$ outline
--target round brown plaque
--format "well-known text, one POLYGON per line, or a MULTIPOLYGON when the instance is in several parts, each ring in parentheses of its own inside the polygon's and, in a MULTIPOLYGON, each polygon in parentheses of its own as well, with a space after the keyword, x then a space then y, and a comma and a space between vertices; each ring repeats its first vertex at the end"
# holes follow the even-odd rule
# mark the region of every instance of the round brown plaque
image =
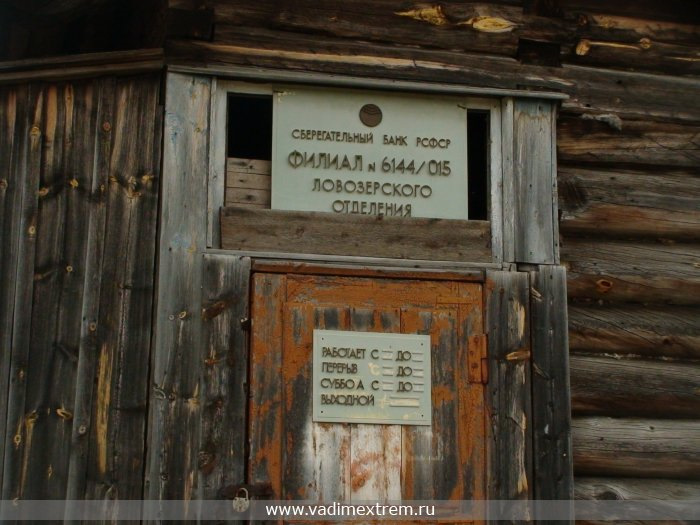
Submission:
POLYGON ((382 114, 381 110, 377 105, 373 104, 365 104, 360 110, 359 117, 362 123, 369 127, 374 127, 381 123, 382 119, 382 114))

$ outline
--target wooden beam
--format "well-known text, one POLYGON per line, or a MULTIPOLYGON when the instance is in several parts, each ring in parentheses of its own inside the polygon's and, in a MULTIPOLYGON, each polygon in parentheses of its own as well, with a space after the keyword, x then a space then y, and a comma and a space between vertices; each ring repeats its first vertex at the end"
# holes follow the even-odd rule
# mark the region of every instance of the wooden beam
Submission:
POLYGON ((142 50, 106 52, 70 55, 55 57, 0 62, 0 84, 36 80, 59 80, 107 75, 108 74, 131 74, 135 73, 160 70, 164 67, 165 61, 162 49, 146 49, 142 50))
POLYGON ((622 359, 603 357, 572 355, 570 359, 571 365, 571 388, 572 408, 575 415, 593 415, 680 418, 697 418, 700 413, 700 368, 697 364, 628 358, 622 359))
POLYGON ((206 207, 209 133, 210 79, 186 75, 170 74, 167 79, 166 94, 162 190, 156 318, 152 365, 149 445, 146 478, 150 480, 146 499, 166 499, 195 500, 201 489, 194 481, 198 471, 197 453, 200 449, 204 358, 195 351, 202 344, 202 253, 206 246, 206 207))
POLYGON ((508 500, 531 499, 533 494, 532 464, 530 370, 530 328, 529 274, 520 272, 487 272, 484 288, 489 365, 487 395, 487 405, 491 415, 488 435, 490 440, 488 466, 488 498, 496 500, 508 500))
POLYGON ((574 462, 575 475, 624 476, 647 478, 700 479, 700 451, 698 447, 698 437, 700 433, 700 421, 692 420, 682 420, 588 417, 577 417, 572 420, 574 462))
POLYGON ((245 482, 247 440, 248 364, 248 342, 246 321, 249 317, 251 261, 246 257, 204 255, 204 285, 202 311, 204 338, 205 344, 199 356, 205 360, 202 389, 202 416, 198 474, 202 499, 216 499, 220 497, 219 491, 225 487, 245 482))
POLYGON ((514 145, 513 172, 514 180, 513 184, 515 212, 515 263, 550 264, 557 262, 558 256, 557 241, 554 237, 554 220, 552 204, 555 196, 556 173, 553 158, 552 128, 555 124, 554 108, 551 104, 540 101, 528 101, 516 100, 514 106, 514 126, 513 137, 514 145))
POLYGON ((532 343, 532 410, 534 497, 542 500, 570 500, 573 496, 573 481, 571 439, 571 415, 567 325, 566 272, 562 267, 542 265, 536 272, 530 272, 531 289, 530 296, 532 343))
POLYGON ((290 253, 308 253, 324 255, 369 255, 376 257, 454 261, 491 262, 490 234, 489 223, 485 221, 463 221, 439 219, 382 217, 314 212, 300 212, 228 207, 222 209, 221 228, 221 243, 223 249, 250 251, 276 251, 290 253))

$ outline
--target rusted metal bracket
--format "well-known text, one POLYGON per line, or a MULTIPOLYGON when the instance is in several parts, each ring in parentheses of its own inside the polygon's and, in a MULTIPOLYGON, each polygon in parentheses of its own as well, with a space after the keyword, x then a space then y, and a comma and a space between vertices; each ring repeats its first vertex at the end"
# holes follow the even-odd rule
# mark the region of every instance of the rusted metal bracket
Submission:
POLYGON ((247 490, 249 497, 254 498, 263 499, 270 498, 273 494, 272 485, 269 483, 256 483, 248 484, 242 483, 244 484, 236 484, 223 487, 219 490, 218 495, 220 499, 234 499, 241 492, 241 488, 247 490))

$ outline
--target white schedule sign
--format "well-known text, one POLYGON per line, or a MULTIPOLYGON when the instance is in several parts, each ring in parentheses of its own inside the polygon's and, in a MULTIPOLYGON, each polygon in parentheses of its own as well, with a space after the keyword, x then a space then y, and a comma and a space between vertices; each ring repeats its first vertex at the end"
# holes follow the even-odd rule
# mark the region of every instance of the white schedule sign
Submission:
POLYGON ((274 93, 272 176, 272 208, 276 209, 384 216, 467 219, 467 108, 462 98, 334 89, 294 88, 274 93))
POLYGON ((430 336, 426 335, 373 333, 329 330, 313 330, 313 421, 317 422, 431 425, 431 363, 430 336))

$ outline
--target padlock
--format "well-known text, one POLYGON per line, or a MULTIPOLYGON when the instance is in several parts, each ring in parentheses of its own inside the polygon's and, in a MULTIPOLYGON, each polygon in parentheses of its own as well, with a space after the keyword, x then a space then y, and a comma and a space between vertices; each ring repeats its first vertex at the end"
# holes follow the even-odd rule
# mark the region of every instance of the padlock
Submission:
POLYGON ((247 489, 243 487, 240 487, 237 492, 236 495, 232 501, 232 505, 233 509, 237 512, 244 512, 249 509, 250 504, 249 495, 247 489), (243 497, 240 496, 241 492, 245 493, 243 497))

